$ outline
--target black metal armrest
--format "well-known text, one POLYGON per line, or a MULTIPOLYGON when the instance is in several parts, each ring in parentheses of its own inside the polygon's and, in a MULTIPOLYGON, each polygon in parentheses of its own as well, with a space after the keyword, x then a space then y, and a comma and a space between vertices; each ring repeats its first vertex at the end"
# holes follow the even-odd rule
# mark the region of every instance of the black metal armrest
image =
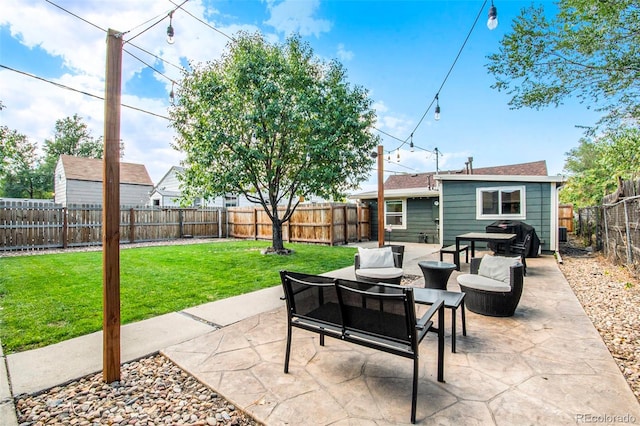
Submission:
POLYGON ((427 323, 431 321, 433 317, 440 309, 444 307, 444 299, 439 299, 432 305, 430 307, 426 313, 417 321, 416 326, 417 329, 423 329, 427 323))

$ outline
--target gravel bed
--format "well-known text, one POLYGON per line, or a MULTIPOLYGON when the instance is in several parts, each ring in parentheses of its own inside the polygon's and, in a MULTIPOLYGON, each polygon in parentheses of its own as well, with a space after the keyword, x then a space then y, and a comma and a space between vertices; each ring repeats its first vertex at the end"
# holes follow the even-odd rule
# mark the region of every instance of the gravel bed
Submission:
POLYGON ((142 426, 159 425, 236 425, 240 426, 261 424, 239 410, 215 392, 182 370, 161 354, 122 365, 121 380, 110 384, 103 383, 102 372, 62 386, 56 387, 35 396, 19 396, 15 399, 18 421, 21 426, 34 425, 120 425, 138 425, 142 426))
POLYGON ((609 350, 639 402, 640 402, 640 282, 624 267, 614 265, 601 255, 592 253, 582 249, 576 241, 571 240, 560 249, 563 262, 560 266, 562 272, 609 350))
MULTIPOLYGON (((18 421, 21 426, 42 425, 184 425, 260 425, 256 421, 236 408, 213 390, 200 383, 162 355, 156 355, 123 365, 120 382, 104 384, 101 373, 34 395, 20 395, 15 398, 18 421)), ((613 265, 601 256, 584 249, 572 240, 560 247, 563 263, 560 268, 602 338, 639 401, 640 396, 640 284, 626 269, 613 265)), ((418 276, 406 276, 407 283, 418 276)))

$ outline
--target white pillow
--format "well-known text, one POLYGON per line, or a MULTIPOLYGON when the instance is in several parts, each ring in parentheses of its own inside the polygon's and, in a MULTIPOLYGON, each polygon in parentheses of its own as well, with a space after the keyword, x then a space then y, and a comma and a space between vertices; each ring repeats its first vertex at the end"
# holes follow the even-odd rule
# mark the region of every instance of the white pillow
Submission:
POLYGON ((514 265, 520 261, 519 257, 512 258, 499 256, 485 255, 482 259, 479 266, 478 275, 482 276, 506 283, 509 283, 510 279, 510 266, 514 265))
POLYGON ((386 247, 370 249, 359 247, 360 268, 392 268, 395 266, 391 247, 386 247))

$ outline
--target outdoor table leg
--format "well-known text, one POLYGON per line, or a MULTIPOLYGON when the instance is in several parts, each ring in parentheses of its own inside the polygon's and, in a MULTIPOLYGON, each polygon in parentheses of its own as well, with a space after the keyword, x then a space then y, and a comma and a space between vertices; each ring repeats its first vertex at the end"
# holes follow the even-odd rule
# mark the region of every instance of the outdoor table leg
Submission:
POLYGON ((456 270, 459 271, 460 269, 460 256, 459 252, 460 248, 460 241, 456 236, 456 249, 454 253, 454 262, 456 266, 456 270))

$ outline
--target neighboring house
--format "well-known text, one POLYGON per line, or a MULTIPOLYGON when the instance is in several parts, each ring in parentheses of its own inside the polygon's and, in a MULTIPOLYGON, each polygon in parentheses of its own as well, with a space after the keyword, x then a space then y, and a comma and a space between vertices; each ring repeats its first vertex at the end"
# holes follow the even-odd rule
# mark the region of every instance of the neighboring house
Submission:
MULTIPOLYGON (((461 171, 390 176, 384 184, 385 207, 384 211, 385 229, 391 228, 391 232, 385 232, 385 240, 393 242, 422 242, 426 236, 426 242, 447 245, 455 243, 455 235, 473 231, 484 232, 486 226, 500 219, 510 219, 523 221, 534 227, 541 242, 542 249, 552 251, 557 249, 557 236, 553 229, 557 230, 557 189, 563 181, 561 177, 547 176, 546 161, 538 161, 529 163, 473 169, 469 162, 466 169, 461 171), (489 194, 500 197, 513 190, 521 200, 521 204, 511 203, 511 208, 523 210, 517 213, 500 212, 496 214, 486 214, 476 215, 478 200, 487 199, 489 194)), ((372 238, 377 240, 377 190, 349 196, 370 205, 372 238)))
MULTIPOLYGON (((172 166, 169 170, 160 180, 151 192, 149 199, 149 204, 153 206, 166 207, 178 207, 180 204, 181 193, 179 175, 184 172, 184 168, 179 166, 172 166)), ((231 194, 228 194, 223 197, 217 197, 213 199, 207 199, 199 197, 192 200, 188 207, 230 207, 249 206, 255 205, 249 202, 245 197, 231 194)))
MULTIPOLYGON (((103 201, 103 160, 65 155, 61 155, 56 165, 54 176, 54 202, 65 206, 70 205, 84 204, 101 205, 103 201)), ((126 163, 120 162, 120 206, 142 206, 147 204, 153 185, 145 166, 140 164, 126 163)))

